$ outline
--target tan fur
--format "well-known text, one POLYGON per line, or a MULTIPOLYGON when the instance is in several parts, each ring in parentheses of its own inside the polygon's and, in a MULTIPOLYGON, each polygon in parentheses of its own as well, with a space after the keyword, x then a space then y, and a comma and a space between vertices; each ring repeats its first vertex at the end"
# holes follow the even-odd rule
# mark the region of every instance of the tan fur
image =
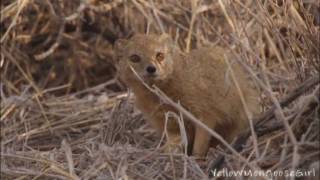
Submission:
MULTIPOLYGON (((138 75, 149 85, 156 85, 172 99, 176 102, 180 102, 182 106, 186 108, 205 124, 219 133, 227 140, 230 141, 242 131, 248 127, 248 119, 246 115, 238 92, 232 80, 231 76, 224 58, 224 51, 221 47, 203 48, 192 51, 188 54, 183 55, 179 50, 174 48, 173 44, 169 36, 165 34, 161 36, 153 35, 135 35, 129 40, 119 40, 116 44, 116 48, 117 64, 120 78, 134 93, 136 97, 136 105, 159 133, 162 133, 164 129, 165 118, 164 114, 169 111, 177 112, 174 108, 169 105, 161 103, 159 98, 145 87, 132 71, 131 66, 138 75), (156 69, 156 74, 152 76, 146 72, 147 65, 153 65, 156 69), (138 55, 141 58, 139 62, 130 62, 130 56, 134 54, 138 55), (157 61, 156 54, 159 52, 163 53, 165 58, 161 61, 157 61)), ((207 132, 184 118, 188 137, 188 143, 193 155, 203 156, 207 153, 209 146, 217 146, 217 141, 212 139, 207 132)), ((251 113, 256 114, 259 112, 260 108, 258 100, 258 92, 254 90, 241 66, 231 62, 233 70, 244 95, 245 100, 251 113)), ((180 146, 180 132, 178 124, 175 120, 169 120, 167 129, 169 136, 167 143, 167 147, 180 146)))

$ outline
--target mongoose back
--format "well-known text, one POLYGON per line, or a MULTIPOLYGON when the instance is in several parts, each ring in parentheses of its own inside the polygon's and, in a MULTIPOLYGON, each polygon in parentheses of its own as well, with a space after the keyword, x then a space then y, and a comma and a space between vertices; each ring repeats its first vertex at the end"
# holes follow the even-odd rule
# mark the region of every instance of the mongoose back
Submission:
MULTIPOLYGON (((117 41, 115 47, 118 71, 120 79, 132 90, 136 97, 135 102, 137 107, 141 110, 145 117, 158 132, 163 133, 165 126, 165 113, 169 111, 178 112, 171 105, 162 103, 158 96, 149 90, 142 82, 141 79, 149 86, 155 85, 173 100, 180 103, 184 107, 210 128, 213 129, 228 141, 232 141, 239 133, 248 128, 249 122, 242 102, 238 91, 233 82, 229 72, 230 68, 226 63, 224 57, 225 50, 220 47, 201 48, 186 54, 181 53, 175 46, 168 34, 158 35, 146 35, 138 34, 127 40, 122 39, 117 41)), ((210 146, 215 146, 219 143, 210 136, 208 132, 187 120, 185 116, 184 121, 188 142, 189 155, 204 156, 207 152, 210 146)), ((249 110, 252 114, 257 114, 259 110, 258 92, 253 88, 247 77, 249 77, 238 63, 230 63, 235 74, 241 89, 246 103, 249 110)), ((180 147, 181 139, 179 125, 176 120, 169 120, 166 127, 168 134, 168 138, 164 148, 169 151, 173 148, 180 147)))

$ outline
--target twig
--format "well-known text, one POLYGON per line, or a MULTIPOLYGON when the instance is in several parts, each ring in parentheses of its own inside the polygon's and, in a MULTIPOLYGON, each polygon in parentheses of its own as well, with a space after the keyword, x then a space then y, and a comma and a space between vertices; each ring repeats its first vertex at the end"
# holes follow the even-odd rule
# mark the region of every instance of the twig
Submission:
POLYGON ((30 77, 20 65, 16 59, 12 54, 13 53, 9 52, 6 48, 1 48, 1 53, 3 53, 5 57, 6 57, 13 62, 14 65, 16 66, 23 76, 29 83, 34 89, 37 93, 37 95, 42 96, 42 94, 43 94, 34 81, 32 77, 30 77))
MULTIPOLYGON (((20 14, 23 10, 30 2, 29 0, 19 0, 21 1, 17 1, 10 6, 10 11, 16 11, 16 12, 9 27, 7 29, 5 33, 1 38, 0 43, 3 43, 9 35, 9 34, 11 31, 16 25, 20 14)), ((1 17, 3 17, 2 15, 6 16, 10 16, 11 13, 3 13, 2 9, 1 12, 1 17)), ((2 22, 4 20, 1 18, 0 22, 2 22)))
POLYGON ((61 20, 61 24, 57 37, 56 41, 51 46, 47 51, 43 52, 39 53, 41 54, 36 54, 34 55, 35 59, 35 60, 39 61, 43 60, 55 52, 58 48, 59 47, 62 40, 63 35, 65 27, 65 21, 62 17, 61 20))
POLYGON ((194 23, 195 25, 196 18, 198 11, 198 0, 194 0, 192 1, 191 2, 192 12, 191 21, 189 27, 187 39, 186 46, 186 52, 190 52, 191 44, 192 33, 194 28, 194 23))

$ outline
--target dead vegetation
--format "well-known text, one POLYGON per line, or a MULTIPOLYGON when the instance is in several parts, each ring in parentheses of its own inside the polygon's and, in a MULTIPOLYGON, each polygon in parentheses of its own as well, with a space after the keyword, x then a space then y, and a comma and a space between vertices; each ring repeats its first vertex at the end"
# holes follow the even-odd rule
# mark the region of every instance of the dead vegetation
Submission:
POLYGON ((289 104, 281 105, 281 99, 290 96, 302 84, 308 80, 319 76, 320 65, 319 38, 319 3, 312 1, 250 0, 246 1, 166 0, 88 0, 84 1, 34 0, 1 0, 1 57, 0 61, 1 77, 1 179, 182 179, 205 179, 212 164, 218 156, 225 155, 225 162, 220 166, 235 170, 247 169, 260 170, 311 170, 319 167, 320 144, 319 129, 319 80, 309 89, 299 93, 289 104), (182 50, 186 51, 201 46, 208 46, 217 44, 229 49, 228 59, 244 62, 261 91, 261 97, 265 106, 265 111, 274 115, 256 129, 257 137, 252 137, 247 140, 243 149, 238 155, 228 152, 225 147, 210 151, 204 163, 198 164, 193 157, 188 157, 183 154, 163 154, 158 147, 161 143, 132 105, 131 96, 115 78, 115 70, 112 59, 113 52, 112 45, 117 39, 144 32, 160 33, 165 32, 170 33, 182 50))

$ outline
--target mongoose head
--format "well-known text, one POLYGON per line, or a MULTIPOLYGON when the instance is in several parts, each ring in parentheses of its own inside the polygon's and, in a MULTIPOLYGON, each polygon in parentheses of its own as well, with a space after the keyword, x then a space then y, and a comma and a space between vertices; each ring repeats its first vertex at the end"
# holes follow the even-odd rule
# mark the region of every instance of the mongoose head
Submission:
POLYGON ((149 85, 155 84, 159 81, 164 81, 173 70, 173 60, 172 58, 173 44, 169 35, 165 34, 160 36, 154 35, 148 35, 136 34, 130 40, 121 39, 116 42, 115 48, 115 52, 117 61, 116 63, 120 78, 125 83, 130 86, 138 80, 142 80, 149 85))

